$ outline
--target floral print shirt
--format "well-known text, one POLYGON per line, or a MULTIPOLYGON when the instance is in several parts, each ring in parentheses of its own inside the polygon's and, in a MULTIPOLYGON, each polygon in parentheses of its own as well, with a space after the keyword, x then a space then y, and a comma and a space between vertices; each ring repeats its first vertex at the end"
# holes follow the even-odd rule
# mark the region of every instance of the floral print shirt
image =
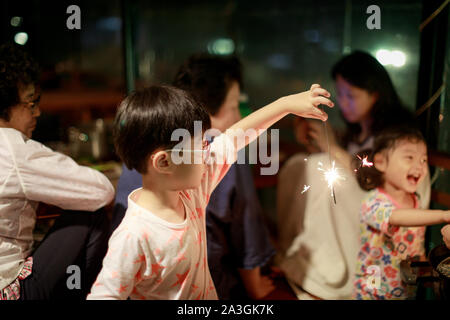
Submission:
MULTIPOLYGON (((402 281, 400 271, 400 262, 410 257, 420 257, 425 255, 424 243, 425 227, 401 227, 389 225, 389 220, 393 210, 401 208, 382 188, 377 188, 368 193, 363 201, 360 214, 360 247, 357 260, 353 294, 353 299, 406 299, 413 294, 407 290, 406 284, 402 281)), ((415 194, 411 194, 415 202, 414 208, 418 208, 419 202, 415 194)))

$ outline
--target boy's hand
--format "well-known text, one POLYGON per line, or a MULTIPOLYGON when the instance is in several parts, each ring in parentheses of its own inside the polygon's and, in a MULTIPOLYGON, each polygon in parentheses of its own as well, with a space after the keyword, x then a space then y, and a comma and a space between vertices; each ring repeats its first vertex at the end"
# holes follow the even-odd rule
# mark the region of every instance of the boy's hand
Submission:
POLYGON ((330 93, 326 90, 322 88, 319 84, 313 84, 310 89, 310 90, 297 94, 290 95, 282 98, 286 106, 288 112, 295 114, 299 116, 308 118, 319 119, 323 121, 327 121, 328 115, 317 107, 322 104, 330 107, 334 107, 334 103, 327 98, 331 97, 330 93))

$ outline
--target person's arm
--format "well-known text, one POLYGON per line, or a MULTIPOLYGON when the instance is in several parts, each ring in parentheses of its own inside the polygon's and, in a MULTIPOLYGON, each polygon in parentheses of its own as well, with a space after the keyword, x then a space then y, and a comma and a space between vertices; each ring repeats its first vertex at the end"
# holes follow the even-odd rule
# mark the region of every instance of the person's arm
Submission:
POLYGON ((63 209, 72 210, 78 210, 95 211, 111 202, 114 196, 114 188, 108 179, 101 173, 93 169, 83 166, 78 165, 74 160, 67 156, 52 150, 37 142, 29 139, 26 144, 19 147, 15 147, 13 154, 18 177, 23 191, 27 199, 34 201, 41 202, 57 206, 63 209))
POLYGON ((393 211, 390 217, 389 222, 391 225, 409 227, 426 226, 436 224, 446 223, 450 223, 450 211, 438 210, 411 209, 410 209, 398 209, 393 211))
POLYGON ((327 121, 328 115, 317 107, 322 103, 332 108, 335 104, 326 97, 330 97, 330 93, 326 90, 322 88, 317 84, 313 84, 310 90, 301 93, 283 97, 252 113, 232 126, 223 134, 215 138, 211 146, 211 153, 216 160, 209 162, 207 179, 203 179, 202 188, 205 192, 205 201, 227 172, 229 168, 236 160, 237 152, 253 141, 266 129, 286 115, 291 113, 299 116, 312 118, 327 121))
POLYGON ((328 115, 317 107, 322 104, 330 107, 334 106, 333 102, 327 98, 331 96, 328 91, 322 88, 317 84, 313 84, 310 90, 304 92, 283 97, 252 113, 232 126, 226 131, 226 135, 231 138, 237 151, 243 148, 257 138, 262 132, 287 115, 291 113, 303 117, 318 119, 326 122, 328 115), (255 132, 251 135, 247 134, 247 130, 255 132))

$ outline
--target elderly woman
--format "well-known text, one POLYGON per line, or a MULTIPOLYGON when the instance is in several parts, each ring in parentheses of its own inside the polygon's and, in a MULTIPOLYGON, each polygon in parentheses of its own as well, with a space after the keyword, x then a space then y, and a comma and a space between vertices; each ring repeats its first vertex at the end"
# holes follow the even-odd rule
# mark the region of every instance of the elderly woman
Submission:
POLYGON ((101 267, 101 261, 106 251, 108 223, 105 213, 73 212, 66 212, 59 217, 39 247, 33 253, 33 232, 36 220, 36 210, 40 202, 71 210, 96 211, 110 202, 114 195, 114 189, 108 179, 100 173, 89 168, 80 166, 69 157, 53 151, 40 143, 31 139, 32 133, 36 126, 36 120, 40 113, 36 91, 38 76, 38 68, 34 61, 21 49, 14 45, 2 45, 0 49, 0 300, 73 298, 84 300, 101 267), (73 274, 75 278, 69 279, 73 274))

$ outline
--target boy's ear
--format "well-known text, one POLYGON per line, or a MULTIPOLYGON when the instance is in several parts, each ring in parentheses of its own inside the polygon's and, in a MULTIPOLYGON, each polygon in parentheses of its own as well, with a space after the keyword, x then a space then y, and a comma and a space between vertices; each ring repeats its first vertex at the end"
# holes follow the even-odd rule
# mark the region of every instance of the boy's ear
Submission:
POLYGON ((158 151, 149 157, 149 159, 147 163, 147 168, 150 169, 150 168, 154 170, 159 173, 170 173, 171 171, 171 167, 168 153, 164 151, 158 151))
POLYGON ((382 153, 376 153, 374 157, 374 165, 377 170, 381 172, 385 172, 387 165, 387 161, 386 156, 382 153))

